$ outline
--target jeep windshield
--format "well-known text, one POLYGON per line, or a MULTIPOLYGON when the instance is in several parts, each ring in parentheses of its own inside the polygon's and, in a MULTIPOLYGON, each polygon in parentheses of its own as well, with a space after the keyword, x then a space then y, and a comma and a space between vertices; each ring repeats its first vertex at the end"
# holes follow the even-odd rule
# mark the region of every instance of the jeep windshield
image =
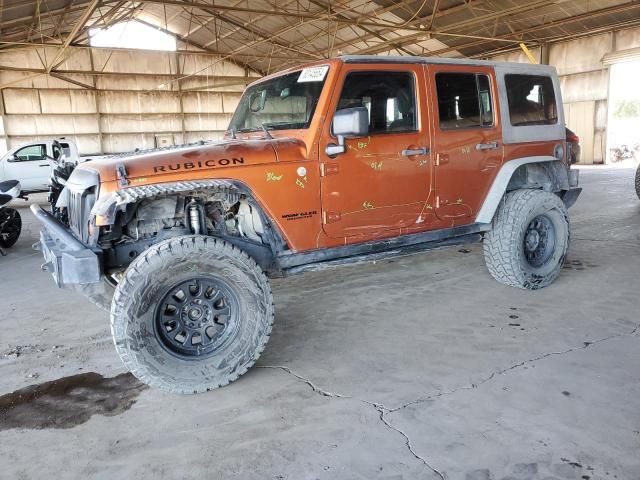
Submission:
POLYGON ((257 131, 265 129, 274 130, 297 129, 305 129, 309 127, 311 121, 324 85, 328 66, 308 68, 268 80, 248 88, 242 97, 229 125, 229 130, 240 132, 257 131))

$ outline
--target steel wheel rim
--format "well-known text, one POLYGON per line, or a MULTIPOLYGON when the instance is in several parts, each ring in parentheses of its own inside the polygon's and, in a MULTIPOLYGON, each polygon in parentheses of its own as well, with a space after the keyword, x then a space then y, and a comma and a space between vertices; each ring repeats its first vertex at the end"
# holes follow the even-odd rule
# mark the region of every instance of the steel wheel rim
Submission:
POLYGON ((199 360, 212 355, 232 339, 238 330, 239 307, 234 293, 223 280, 212 277, 197 277, 181 281, 166 289, 161 301, 156 308, 154 325, 157 337, 164 348, 173 354, 187 360, 199 360))
POLYGON ((543 214, 535 217, 529 224, 526 229, 523 241, 524 251, 525 258, 528 264, 535 268, 539 268, 547 264, 554 254, 556 245, 556 232, 555 227, 552 221, 548 216, 543 214))

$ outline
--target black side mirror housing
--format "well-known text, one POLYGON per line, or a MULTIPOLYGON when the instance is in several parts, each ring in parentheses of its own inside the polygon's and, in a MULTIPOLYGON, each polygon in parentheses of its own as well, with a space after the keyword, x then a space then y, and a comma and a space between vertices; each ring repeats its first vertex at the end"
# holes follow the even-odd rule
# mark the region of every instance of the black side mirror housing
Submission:
POLYGON ((369 133, 369 115, 366 107, 355 107, 340 110, 335 113, 332 123, 332 132, 338 139, 338 144, 329 144, 326 148, 326 154, 331 157, 345 152, 346 148, 344 140, 348 138, 366 137, 369 133))

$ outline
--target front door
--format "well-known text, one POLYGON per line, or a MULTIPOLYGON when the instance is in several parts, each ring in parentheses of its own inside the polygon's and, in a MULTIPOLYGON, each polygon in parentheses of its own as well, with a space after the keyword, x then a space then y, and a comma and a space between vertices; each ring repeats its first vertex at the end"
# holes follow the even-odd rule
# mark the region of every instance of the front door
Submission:
POLYGON ((20 181, 22 191, 28 191, 47 190, 51 173, 51 163, 46 154, 46 144, 36 144, 23 147, 17 150, 12 157, 7 158, 4 166, 5 178, 8 180, 16 180, 20 181))
POLYGON ((502 131, 500 123, 495 74, 491 68, 474 66, 429 65, 430 92, 432 96, 434 131, 433 153, 435 157, 435 179, 437 195, 435 206, 437 217, 453 226, 472 222, 478 212, 495 176, 503 161, 502 131))
POLYGON ((399 234, 426 227, 433 214, 427 207, 431 193, 430 139, 426 100, 424 69, 422 65, 396 64, 385 70, 378 70, 366 65, 345 64, 342 68, 334 96, 331 100, 319 147, 321 159, 323 228, 327 235, 335 238, 361 236, 365 239, 369 236, 399 234), (335 111, 353 107, 366 107, 369 113, 369 137, 346 140, 346 152, 331 158, 325 152, 327 144, 337 142, 331 131, 331 119, 335 111))

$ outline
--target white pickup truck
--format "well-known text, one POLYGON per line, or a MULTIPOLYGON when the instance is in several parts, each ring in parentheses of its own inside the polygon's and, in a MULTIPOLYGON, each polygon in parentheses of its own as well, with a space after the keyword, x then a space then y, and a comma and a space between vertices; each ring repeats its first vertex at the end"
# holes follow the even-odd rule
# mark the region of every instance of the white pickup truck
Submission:
POLYGON ((0 158, 0 181, 11 180, 18 180, 22 187, 23 194, 47 191, 54 160, 58 159, 62 153, 66 156, 66 162, 77 164, 81 160, 78 154, 77 146, 73 141, 62 138, 30 142, 11 149, 0 158))

